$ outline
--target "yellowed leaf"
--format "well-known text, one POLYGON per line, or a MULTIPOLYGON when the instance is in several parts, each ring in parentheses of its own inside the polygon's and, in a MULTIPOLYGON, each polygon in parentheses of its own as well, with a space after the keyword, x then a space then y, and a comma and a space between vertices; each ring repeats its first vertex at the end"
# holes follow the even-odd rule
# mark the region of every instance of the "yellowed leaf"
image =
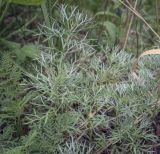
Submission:
POLYGON ((150 50, 143 52, 133 64, 132 63, 131 70, 132 74, 138 81, 140 79, 136 73, 136 68, 137 64, 141 57, 148 55, 158 55, 159 54, 160 56, 160 49, 154 49, 150 50))
POLYGON ((149 50, 142 53, 139 57, 139 58, 146 55, 155 55, 160 54, 160 49, 151 49, 153 50, 149 50))

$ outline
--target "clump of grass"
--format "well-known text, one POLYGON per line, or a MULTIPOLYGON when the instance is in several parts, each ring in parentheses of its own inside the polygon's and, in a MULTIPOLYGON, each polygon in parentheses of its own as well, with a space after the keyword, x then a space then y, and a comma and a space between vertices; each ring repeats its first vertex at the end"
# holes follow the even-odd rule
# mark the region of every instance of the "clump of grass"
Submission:
POLYGON ((17 139, 17 144, 7 148, 2 143, 3 151, 10 153, 45 153, 49 154, 54 153, 75 153, 100 153, 104 152, 109 153, 140 153, 151 152, 156 144, 159 140, 154 133, 152 123, 152 119, 159 111, 158 101, 159 97, 159 93, 158 89, 156 71, 152 69, 154 66, 159 67, 159 57, 146 59, 142 59, 139 65, 139 74, 144 83, 137 82, 132 76, 130 72, 130 68, 133 56, 124 51, 120 51, 115 47, 111 49, 97 44, 98 50, 90 42, 93 40, 89 38, 86 32, 90 24, 92 24, 90 19, 82 14, 75 8, 69 8, 65 6, 61 6, 58 10, 59 15, 57 19, 53 20, 52 27, 48 27, 44 25, 39 29, 45 40, 55 41, 48 47, 43 47, 37 60, 38 64, 34 66, 35 70, 35 74, 27 73, 28 78, 23 85, 31 98, 25 106, 23 122, 28 128, 28 134, 17 139))
MULTIPOLYGON (((42 139, 38 139, 38 142, 44 141, 50 141, 40 146, 44 148, 44 151, 57 151, 59 146, 61 147, 61 152, 65 150, 63 144, 70 144, 70 137, 73 137, 74 141, 93 146, 91 153, 94 151, 106 151, 114 153, 140 153, 152 151, 152 147, 159 139, 154 135, 154 131, 152 125, 152 119, 159 110, 157 106, 158 92, 153 71, 144 65, 153 66, 155 62, 153 62, 150 58, 149 63, 144 59, 140 65, 139 73, 145 83, 138 83, 132 77, 130 73, 130 67, 133 56, 123 51, 118 52, 118 48, 113 48, 111 53, 109 47, 99 47, 101 51, 96 51, 92 45, 90 45, 90 39, 88 39, 87 34, 82 35, 85 30, 82 25, 87 26, 89 20, 74 9, 67 15, 66 6, 62 6, 59 13, 60 17, 57 23, 53 23, 52 29, 45 26, 43 26, 41 31, 46 37, 46 39, 55 38, 58 40, 58 44, 46 49, 42 52, 38 60, 40 64, 40 68, 36 68, 36 76, 29 74, 30 79, 31 79, 28 85, 30 89, 34 89, 35 96, 30 103, 32 107, 30 111, 33 114, 28 114, 25 121, 34 128, 35 126, 40 128, 39 138, 41 136, 46 137, 42 139), (49 32, 44 30, 49 28, 49 32), (41 130, 45 130, 42 135, 41 130), (53 138, 51 137, 55 134, 53 138)), ((159 58, 158 57, 156 61, 157 63, 159 58)))

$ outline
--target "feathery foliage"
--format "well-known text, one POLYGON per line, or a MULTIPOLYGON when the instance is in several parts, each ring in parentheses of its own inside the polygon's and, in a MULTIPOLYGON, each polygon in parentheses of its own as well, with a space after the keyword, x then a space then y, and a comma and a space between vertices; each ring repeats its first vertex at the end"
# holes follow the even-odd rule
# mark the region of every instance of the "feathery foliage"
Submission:
POLYGON ((22 72, 13 60, 10 55, 4 54, 1 59, 0 72, 1 85, 0 90, 1 93, 0 98, 0 113, 1 117, 0 124, 0 152, 6 154, 66 154, 85 154, 109 153, 124 154, 151 153, 159 142, 159 138, 155 135, 153 127, 153 118, 157 115, 160 110, 159 103, 159 76, 160 56, 143 58, 139 61, 138 73, 141 79, 137 81, 130 72, 131 63, 134 59, 133 55, 121 50, 117 47, 110 48, 102 43, 96 44, 94 40, 89 37, 89 33, 93 24, 91 19, 83 14, 76 8, 63 5, 57 9, 57 18, 51 20, 51 26, 41 25, 40 30, 39 39, 44 39, 43 46, 39 47, 40 52, 38 52, 39 56, 33 66, 34 72, 22 72))

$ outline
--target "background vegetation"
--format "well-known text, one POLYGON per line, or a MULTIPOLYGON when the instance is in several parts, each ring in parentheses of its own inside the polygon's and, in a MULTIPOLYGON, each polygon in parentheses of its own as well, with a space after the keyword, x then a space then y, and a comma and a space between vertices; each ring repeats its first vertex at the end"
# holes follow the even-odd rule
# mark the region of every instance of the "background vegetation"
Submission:
POLYGON ((131 71, 131 66, 137 57, 145 50, 159 48, 160 42, 160 2, 157 0, 133 0, 135 1, 107 0, 102 1, 96 0, 18 0, 0 0, 0 118, 0 153, 5 154, 105 154, 123 154, 160 153, 160 144, 160 59, 159 55, 154 55, 143 57, 140 59, 136 73, 131 71))

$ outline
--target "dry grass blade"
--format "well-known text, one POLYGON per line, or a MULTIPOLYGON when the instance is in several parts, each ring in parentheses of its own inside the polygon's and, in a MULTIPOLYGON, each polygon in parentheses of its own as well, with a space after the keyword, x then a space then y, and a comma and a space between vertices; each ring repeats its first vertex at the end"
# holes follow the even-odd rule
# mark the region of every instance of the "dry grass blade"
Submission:
POLYGON ((139 13, 139 12, 136 11, 135 8, 134 8, 130 6, 129 6, 122 1, 120 0, 118 1, 125 6, 127 8, 133 13, 140 19, 144 22, 147 27, 156 35, 154 36, 158 36, 157 37, 160 41, 160 36, 151 26, 139 13))
POLYGON ((138 62, 141 57, 148 55, 160 55, 160 49, 151 49, 153 50, 149 50, 142 53, 138 58, 132 65, 131 70, 133 76, 138 80, 140 79, 136 73, 136 67, 138 62))

